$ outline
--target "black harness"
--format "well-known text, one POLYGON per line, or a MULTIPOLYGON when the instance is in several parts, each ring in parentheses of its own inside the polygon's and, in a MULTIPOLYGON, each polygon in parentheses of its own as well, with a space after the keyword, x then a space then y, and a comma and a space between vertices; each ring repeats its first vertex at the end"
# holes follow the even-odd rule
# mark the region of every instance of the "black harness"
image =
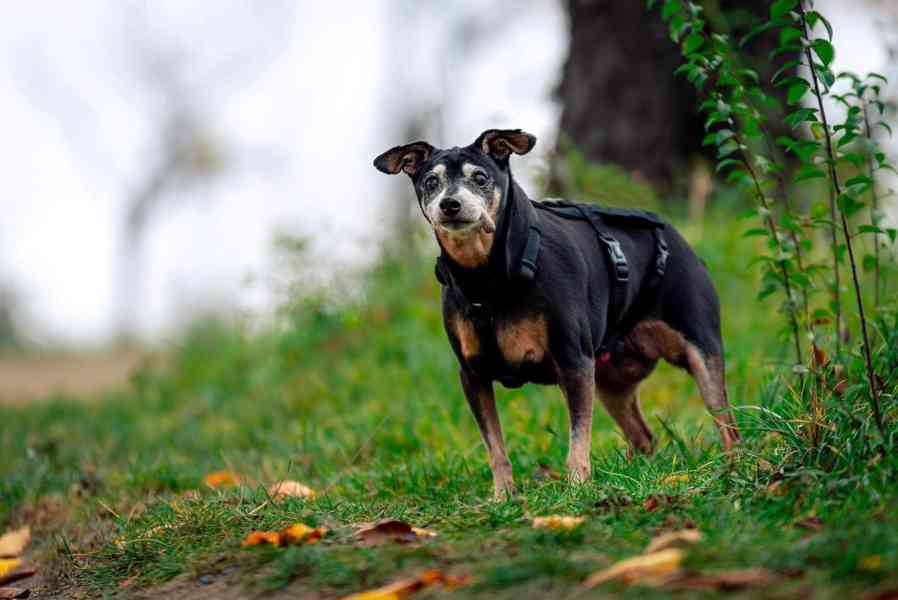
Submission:
POLYGON ((441 284, 454 290, 463 300, 465 317, 471 321, 478 336, 488 352, 498 351, 495 335, 492 300, 500 291, 505 294, 514 293, 514 287, 529 284, 536 275, 542 236, 539 212, 545 211, 562 218, 587 222, 595 232, 599 244, 603 247, 612 285, 609 295, 607 334, 596 349, 597 357, 606 362, 620 341, 620 337, 628 333, 645 311, 651 307, 656 298, 655 293, 666 272, 669 250, 664 235, 665 223, 653 213, 639 210, 607 208, 594 205, 557 200, 537 202, 525 199, 509 204, 505 211, 521 213, 505 215, 494 243, 505 244, 505 264, 491 264, 478 270, 458 269, 444 253, 436 259, 435 276, 441 284), (651 230, 655 241, 655 253, 653 267, 628 306, 627 302, 630 285, 630 266, 620 243, 608 230, 614 226, 651 230), (495 278, 496 270, 507 273, 507 278, 495 278))

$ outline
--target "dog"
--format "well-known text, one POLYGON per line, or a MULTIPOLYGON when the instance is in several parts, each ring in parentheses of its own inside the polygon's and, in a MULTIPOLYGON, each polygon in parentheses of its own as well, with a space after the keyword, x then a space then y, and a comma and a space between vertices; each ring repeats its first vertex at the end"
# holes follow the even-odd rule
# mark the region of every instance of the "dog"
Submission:
POLYGON ((727 398, 719 301, 706 267, 675 228, 648 212, 594 208, 576 203, 532 201, 512 176, 510 156, 530 153, 537 139, 525 131, 489 129, 468 146, 438 149, 423 140, 389 149, 374 160, 374 167, 387 174, 405 173, 410 177, 422 212, 433 229, 441 251, 436 272, 443 286, 441 294, 444 328, 460 366, 461 386, 479 427, 488 454, 497 501, 516 493, 511 466, 506 451, 493 391, 495 381, 512 388, 528 383, 560 385, 569 409, 568 478, 583 483, 591 478, 590 450, 594 398, 596 394, 622 430, 632 449, 650 455, 655 439, 640 410, 637 388, 662 358, 692 374, 728 451, 740 438, 727 398))

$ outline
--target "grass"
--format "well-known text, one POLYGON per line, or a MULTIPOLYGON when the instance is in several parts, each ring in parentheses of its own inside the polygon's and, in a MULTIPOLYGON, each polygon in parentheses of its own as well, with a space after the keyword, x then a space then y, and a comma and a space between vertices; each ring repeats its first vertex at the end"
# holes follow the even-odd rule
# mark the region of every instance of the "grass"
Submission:
MULTIPOLYGON (((594 480, 577 488, 542 474, 564 469, 567 420, 562 398, 556 389, 532 386, 498 393, 504 429, 521 495, 508 503, 490 502, 491 480, 480 438, 457 383, 457 366, 443 335, 431 257, 385 260, 367 277, 361 297, 346 302, 308 298, 285 310, 282 323, 260 332, 214 321, 198 325, 169 352, 165 366, 147 366, 134 377, 131 389, 84 404, 57 397, 45 403, 0 408, 0 526, 31 523, 43 562, 70 594, 94 597, 150 588, 176 576, 223 578, 247 593, 284 588, 333 597, 376 586, 429 567, 474 575, 474 584, 450 592, 454 597, 523 598, 574 594, 587 574, 641 551, 658 531, 695 525, 707 538, 689 553, 687 565, 701 570, 765 567, 785 576, 776 593, 787 598, 813 590, 816 598, 845 598, 864 590, 898 584, 898 456, 893 450, 879 454, 860 391, 852 386, 840 399, 828 393, 813 445, 805 405, 810 388, 792 389, 795 378, 782 379, 787 345, 777 337, 775 305, 753 301, 758 274, 746 267, 754 247, 722 208, 710 216, 702 234, 697 227, 682 227, 712 272, 723 300, 729 388, 747 442, 731 456, 721 452, 713 425, 689 376, 664 365, 644 384, 643 406, 661 444, 653 457, 627 459, 624 441, 605 412, 597 410, 593 449, 594 480), (363 547, 354 541, 352 524, 389 516, 439 531, 439 537, 418 544, 363 547), (296 521, 331 529, 322 544, 281 549, 239 548, 249 530, 280 528, 296 521), (317 499, 270 502, 265 487, 287 477, 318 489, 317 499), (582 527, 568 534, 533 530, 531 516, 569 513, 588 517, 582 527), (206 489, 202 477, 221 468, 243 474, 245 485, 227 489, 206 489)), ((877 337, 887 423, 894 437, 898 327, 882 319, 877 337)), ((662 591, 608 584, 590 592, 593 597, 654 597, 662 591)), ((770 589, 747 591, 747 597, 769 597, 770 589)))

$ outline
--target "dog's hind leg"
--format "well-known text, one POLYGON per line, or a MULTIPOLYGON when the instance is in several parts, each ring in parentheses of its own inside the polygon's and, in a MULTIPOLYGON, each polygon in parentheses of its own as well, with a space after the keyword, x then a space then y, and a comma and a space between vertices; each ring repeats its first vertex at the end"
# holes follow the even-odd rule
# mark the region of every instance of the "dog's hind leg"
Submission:
POLYGON ((638 383, 626 385, 616 385, 599 382, 597 387, 598 395, 608 411, 624 432, 625 436, 632 448, 646 455, 651 454, 654 448, 654 437, 644 418, 639 405, 638 394, 638 383))
POLYGON ((724 363, 722 356, 717 353, 706 357, 695 345, 687 344, 686 351, 687 367, 697 384, 708 409, 712 414, 719 431, 725 449, 729 450, 741 439, 728 401, 725 382, 724 363))
POLYGON ((492 383, 483 382, 474 374, 462 368, 460 374, 462 386, 467 400, 477 422, 485 445, 488 452, 490 464, 494 482, 494 499, 499 500, 504 500, 515 493, 515 489, 511 465, 507 455, 496 405, 492 383))

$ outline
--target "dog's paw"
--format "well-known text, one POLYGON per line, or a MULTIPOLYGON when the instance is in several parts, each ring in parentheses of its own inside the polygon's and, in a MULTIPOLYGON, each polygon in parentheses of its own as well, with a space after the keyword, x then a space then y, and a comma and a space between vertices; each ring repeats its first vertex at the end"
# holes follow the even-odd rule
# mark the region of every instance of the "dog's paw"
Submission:
POLYGON ((493 500, 496 502, 505 502, 514 498, 518 492, 517 488, 513 481, 508 481, 502 482, 495 482, 494 489, 493 500))
POLYGON ((580 463, 568 463, 568 472, 567 477, 569 482, 573 484, 582 484, 591 480, 591 467, 588 463, 584 464, 580 463))

